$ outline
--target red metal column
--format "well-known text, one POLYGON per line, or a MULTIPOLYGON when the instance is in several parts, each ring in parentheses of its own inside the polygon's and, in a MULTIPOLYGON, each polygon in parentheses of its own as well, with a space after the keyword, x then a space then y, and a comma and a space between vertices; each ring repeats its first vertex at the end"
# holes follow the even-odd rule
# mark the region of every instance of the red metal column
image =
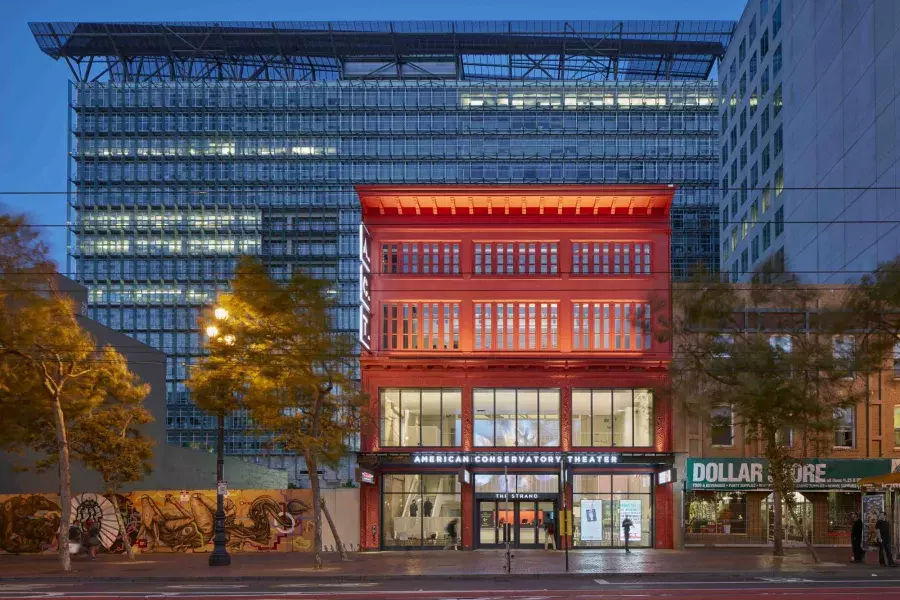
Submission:
POLYGON ((474 521, 474 486, 463 484, 461 487, 461 527, 462 545, 463 549, 474 549, 474 531, 478 526, 474 521))
POLYGON ((363 484, 360 488, 360 549, 365 550, 378 550, 380 537, 380 507, 381 501, 380 494, 381 476, 379 472, 376 477, 375 485, 369 485, 363 484))
POLYGON ((674 501, 673 484, 656 485, 655 492, 655 547, 659 549, 674 549, 674 501))

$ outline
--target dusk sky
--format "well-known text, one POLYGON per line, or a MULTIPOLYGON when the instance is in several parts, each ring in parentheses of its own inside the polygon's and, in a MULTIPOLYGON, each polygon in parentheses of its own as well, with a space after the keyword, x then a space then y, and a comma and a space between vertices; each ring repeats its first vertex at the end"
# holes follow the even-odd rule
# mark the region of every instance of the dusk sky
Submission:
POLYGON ((0 3, 0 51, 5 57, 4 83, 0 91, 0 210, 28 213, 34 223, 41 226, 62 269, 65 264, 65 222, 67 95, 68 67, 62 62, 55 62, 40 52, 28 28, 28 21, 172 21, 265 20, 413 20, 417 19, 488 20, 576 19, 581 20, 640 19, 739 19, 746 0, 575 0, 561 5, 543 0, 453 0, 448 2, 421 0, 342 0, 338 2, 307 2, 227 0, 155 0, 149 3, 132 0, 6 0, 0 3), (55 192, 47 195, 12 195, 8 192, 55 192))

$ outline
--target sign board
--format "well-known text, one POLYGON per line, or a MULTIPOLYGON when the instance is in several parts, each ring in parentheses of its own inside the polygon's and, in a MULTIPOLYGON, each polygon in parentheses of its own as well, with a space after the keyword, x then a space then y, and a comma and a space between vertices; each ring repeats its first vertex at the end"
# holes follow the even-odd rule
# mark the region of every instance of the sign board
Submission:
POLYGON ((371 350, 371 278, 372 266, 370 250, 371 237, 365 225, 361 223, 359 231, 359 247, 360 269, 359 279, 360 297, 359 343, 367 350, 371 350))
POLYGON ((657 485, 664 485, 669 484, 677 480, 676 470, 673 468, 659 472, 657 476, 657 485))
POLYGON ((619 500, 620 541, 625 542, 625 530, 621 525, 628 517, 632 522, 632 526, 629 532, 629 542, 640 542, 642 531, 642 500, 619 500))
POLYGON ((567 465, 579 466, 584 465, 590 465, 619 464, 621 455, 612 453, 595 453, 569 454, 549 452, 484 453, 472 452, 474 453, 412 453, 412 464, 498 466, 520 466, 560 465, 564 456, 567 465))
POLYGON ((582 499, 580 506, 580 539, 583 541, 603 541, 603 513, 602 506, 603 500, 595 499, 594 500, 582 499))
POLYGON ((470 470, 466 469, 460 469, 458 478, 461 485, 470 485, 472 482, 472 475, 470 470))
MULTIPOLYGON (((686 490, 771 490, 771 483, 768 472, 768 462, 764 459, 687 459, 686 490)), ((857 489, 857 481, 864 477, 886 474, 891 470, 891 459, 810 459, 794 467, 794 479, 798 490, 818 490, 857 489)))
POLYGON ((366 469, 359 468, 356 472, 357 472, 357 480, 362 484, 370 484, 370 485, 375 483, 375 476, 374 472, 366 469))
POLYGON ((573 526, 572 522, 573 514, 571 510, 563 510, 559 512, 559 524, 558 533, 569 536, 573 534, 573 526))
POLYGON ((224 496, 228 495, 227 481, 219 481, 217 484, 217 495, 224 496))

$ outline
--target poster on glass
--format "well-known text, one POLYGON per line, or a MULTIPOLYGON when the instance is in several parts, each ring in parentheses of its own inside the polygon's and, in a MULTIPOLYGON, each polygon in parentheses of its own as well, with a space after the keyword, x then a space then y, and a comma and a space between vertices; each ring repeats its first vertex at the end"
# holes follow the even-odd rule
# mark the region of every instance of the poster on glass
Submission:
POLYGON ((629 542, 640 542, 642 534, 642 505, 641 500, 619 500, 620 541, 625 542, 625 533, 624 529, 621 525, 626 518, 632 520, 632 526, 630 530, 629 537, 629 542))
POLYGON ((602 504, 602 500, 582 500, 580 509, 581 523, 581 539, 585 541, 602 541, 603 537, 602 504))

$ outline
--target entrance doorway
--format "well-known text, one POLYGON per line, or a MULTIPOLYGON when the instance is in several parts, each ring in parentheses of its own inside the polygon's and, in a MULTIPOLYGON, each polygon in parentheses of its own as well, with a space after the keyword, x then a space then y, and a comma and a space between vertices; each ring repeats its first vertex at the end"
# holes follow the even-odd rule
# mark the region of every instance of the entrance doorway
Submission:
POLYGON ((478 505, 478 529, 477 546, 483 548, 503 548, 508 540, 512 548, 543 548, 547 537, 546 524, 552 522, 556 530, 557 518, 556 501, 527 501, 479 500, 478 505))
MULTIPOLYGON (((813 505, 801 493, 795 492, 794 497, 796 522, 789 514, 787 505, 782 500, 782 525, 784 534, 783 539, 785 545, 803 545, 806 538, 812 539, 813 515, 813 505)), ((774 511, 774 494, 769 494, 765 501, 768 529, 768 542, 772 543, 774 539, 775 522, 774 511)))

